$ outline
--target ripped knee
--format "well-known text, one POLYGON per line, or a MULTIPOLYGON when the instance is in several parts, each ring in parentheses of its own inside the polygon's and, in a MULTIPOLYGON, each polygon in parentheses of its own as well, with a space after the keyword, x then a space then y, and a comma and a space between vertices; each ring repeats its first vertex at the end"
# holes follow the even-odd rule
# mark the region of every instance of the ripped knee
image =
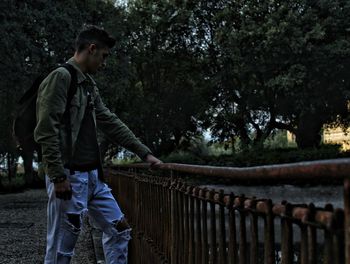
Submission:
POLYGON ((128 223, 126 218, 122 218, 121 220, 114 220, 113 223, 114 226, 117 230, 119 232, 126 230, 126 229, 130 229, 130 227, 129 223, 128 223))
POLYGON ((76 230, 80 230, 81 226, 81 214, 67 213, 68 221, 73 225, 76 230))

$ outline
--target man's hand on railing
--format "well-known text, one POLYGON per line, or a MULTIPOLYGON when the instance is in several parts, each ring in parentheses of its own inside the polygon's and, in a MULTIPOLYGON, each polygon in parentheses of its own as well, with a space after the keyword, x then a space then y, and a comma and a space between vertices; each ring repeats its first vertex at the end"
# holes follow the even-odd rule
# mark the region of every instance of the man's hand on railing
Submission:
POLYGON ((147 154, 146 159, 145 157, 145 162, 150 163, 150 169, 156 169, 160 166, 159 165, 163 163, 162 161, 156 158, 156 157, 151 154, 147 154))
POLYGON ((66 179, 62 182, 55 182, 54 185, 54 189, 56 197, 60 199, 66 200, 70 200, 72 197, 72 190, 70 181, 67 179, 66 179))

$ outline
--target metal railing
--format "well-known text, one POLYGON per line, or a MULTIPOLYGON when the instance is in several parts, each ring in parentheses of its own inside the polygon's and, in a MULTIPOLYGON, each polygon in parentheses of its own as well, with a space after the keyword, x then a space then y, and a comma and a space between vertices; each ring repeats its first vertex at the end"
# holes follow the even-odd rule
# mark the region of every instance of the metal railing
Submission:
POLYGON ((334 264, 350 263, 350 159, 338 159, 243 168, 202 166, 166 163, 161 165, 157 171, 150 171, 147 164, 118 165, 108 168, 107 179, 112 191, 133 228, 129 254, 129 263, 170 263, 174 264, 215 263, 255 264, 259 263, 274 264, 278 263, 289 264, 296 263, 307 264, 330 263, 334 264), (275 203, 268 197, 261 198, 249 197, 214 189, 201 188, 187 182, 186 177, 199 177, 210 179, 224 179, 237 182, 247 181, 260 184, 266 181, 270 184, 318 181, 337 181, 344 185, 344 208, 334 208, 330 203, 321 208, 311 204, 293 204, 286 201, 275 203), (276 230, 279 230, 280 237, 276 237, 276 230))

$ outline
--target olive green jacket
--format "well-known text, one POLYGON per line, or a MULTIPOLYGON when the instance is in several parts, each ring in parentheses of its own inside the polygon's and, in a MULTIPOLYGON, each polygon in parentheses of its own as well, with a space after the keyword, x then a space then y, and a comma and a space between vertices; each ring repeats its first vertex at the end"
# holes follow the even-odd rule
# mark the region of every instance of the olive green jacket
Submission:
MULTIPOLYGON (((51 72, 42 82, 39 87, 36 107, 37 123, 34 132, 34 140, 41 145, 43 158, 44 170, 52 182, 57 178, 66 177, 63 164, 67 164, 69 156, 67 142, 67 132, 62 117, 66 108, 67 98, 67 93, 70 86, 71 77, 67 69, 60 67, 51 72)), ((87 103, 87 86, 92 84, 93 88, 92 99, 94 103, 93 117, 96 125, 106 136, 110 140, 114 143, 122 146, 138 155, 143 161, 148 153, 152 153, 149 148, 140 142, 129 128, 113 113, 105 106, 101 99, 96 83, 89 74, 84 75, 72 56, 67 62, 74 66, 77 71, 77 91, 72 99, 70 111, 72 138, 72 148, 73 154, 75 149, 78 134, 82 121, 87 103)))

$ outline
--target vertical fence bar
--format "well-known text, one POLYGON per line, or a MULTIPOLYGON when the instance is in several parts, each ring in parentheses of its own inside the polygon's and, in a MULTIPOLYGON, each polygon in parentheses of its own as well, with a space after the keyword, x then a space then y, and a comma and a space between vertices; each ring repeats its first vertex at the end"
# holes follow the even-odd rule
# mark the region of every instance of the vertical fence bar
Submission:
POLYGON ((170 197, 171 203, 171 263, 177 263, 177 250, 176 231, 176 222, 175 217, 176 213, 175 192, 175 182, 172 182, 170 189, 170 193, 171 199, 170 197))
POLYGON ((224 190, 220 188, 219 193, 218 201, 219 203, 219 250, 219 260, 221 264, 226 264, 227 262, 226 242, 226 236, 225 217, 225 205, 226 205, 224 201, 224 190))
POLYGON ((157 228, 156 229, 155 243, 157 246, 161 244, 161 219, 162 201, 160 196, 159 187, 159 178, 156 178, 155 181, 155 203, 157 205, 155 209, 156 211, 156 216, 154 224, 157 228))
POLYGON ((161 251, 165 254, 165 258, 169 257, 168 256, 166 250, 166 239, 165 235, 166 229, 166 224, 167 220, 166 209, 167 202, 165 197, 164 192, 166 190, 166 186, 164 181, 160 181, 159 186, 160 195, 159 199, 161 199, 162 203, 162 205, 160 215, 161 219, 160 220, 160 225, 161 239, 160 237, 161 243, 161 251))
POLYGON ((333 259, 332 248, 333 250, 333 241, 331 232, 329 230, 325 229, 324 232, 324 242, 325 240, 324 249, 324 258, 323 262, 324 264, 328 264, 332 263, 333 259))
MULTIPOLYGON (((135 185, 135 207, 134 207, 136 211, 135 214, 135 218, 134 222, 138 228, 139 226, 140 228, 140 224, 141 214, 140 216, 141 211, 140 196, 141 195, 140 190, 140 183, 135 175, 133 178, 135 185)), ((140 252, 141 244, 141 237, 138 231, 137 233, 133 235, 137 237, 134 238, 134 243, 136 246, 136 252, 140 252)), ((134 263, 140 263, 140 258, 136 258, 133 262, 134 263)), ((132 231, 136 231, 135 227, 132 231)))
MULTIPOLYGON (((140 218, 140 230, 141 230, 139 234, 140 236, 140 247, 143 247, 144 243, 145 227, 144 229, 145 223, 145 221, 143 220, 147 217, 145 214, 145 210, 146 204, 143 203, 144 200, 142 199, 139 200, 140 204, 141 211, 140 215, 145 216, 145 218, 143 219, 140 218)), ((145 186, 145 182, 143 181, 139 181, 140 183, 140 197, 145 197, 145 191, 144 193, 145 186)), ((140 255, 140 262, 141 264, 141 260, 145 258, 146 256, 146 250, 141 250, 140 255)))
MULTIPOLYGON (((330 226, 326 226, 328 227, 324 229, 324 258, 323 263, 325 264, 329 264, 334 261, 333 248, 333 244, 334 224, 334 217, 332 217, 331 221, 330 226)), ((331 204, 327 204, 325 207, 325 210, 328 211, 333 212, 334 210, 333 206, 331 204)))
POLYGON ((290 219, 292 212, 292 208, 291 204, 287 203, 284 203, 285 207, 285 214, 281 219, 281 228, 282 226, 281 235, 281 244, 282 260, 282 264, 293 264, 293 228, 290 219))
POLYGON ((344 231, 343 233, 344 227, 344 211, 338 208, 336 208, 334 214, 334 223, 335 221, 334 228, 335 230, 333 236, 333 243, 334 259, 334 263, 345 263, 344 252, 344 231))
MULTIPOLYGON (((149 242, 149 239, 149 238, 152 233, 150 224, 151 222, 152 208, 150 208, 150 203, 151 205, 150 199, 150 195, 152 186, 151 185, 148 177, 148 181, 144 183, 145 192, 145 196, 143 197, 146 197, 144 204, 145 202, 145 208, 149 208, 149 210, 144 210, 144 211, 146 218, 146 222, 144 227, 145 233, 146 241, 149 242)), ((148 243, 149 249, 145 252, 146 256, 147 259, 151 259, 151 258, 153 254, 151 254, 152 248, 150 244, 150 243, 148 243)))
POLYGON ((266 202, 265 200, 266 208, 266 214, 264 218, 264 238, 265 242, 264 251, 264 263, 267 264, 275 264, 275 249, 274 228, 274 218, 272 210, 272 202, 269 198, 266 202))
POLYGON ((300 250, 300 264, 307 264, 309 263, 308 259, 308 229, 306 225, 304 224, 300 224, 301 239, 300 250))
POLYGON ((149 186, 148 191, 147 208, 149 208, 151 209, 147 212, 148 216, 148 229, 149 231, 147 235, 149 239, 150 238, 152 237, 154 240, 156 237, 156 233, 157 231, 154 224, 152 224, 155 218, 156 214, 156 205, 156 200, 154 196, 155 192, 155 187, 154 182, 152 178, 149 178, 149 182, 148 184, 149 186))
POLYGON ((240 233, 239 248, 239 264, 246 264, 247 262, 247 246, 246 227, 246 214, 244 210, 244 199, 245 199, 244 195, 241 195, 239 198, 239 204, 240 226, 239 235, 240 233))
POLYGON ((165 245, 166 249, 167 259, 171 261, 171 203, 169 199, 170 188, 171 184, 171 180, 169 179, 166 183, 164 187, 165 187, 164 192, 164 197, 166 201, 165 212, 166 217, 164 225, 165 231, 164 235, 165 245))
POLYGON ((253 264, 258 264, 258 242, 259 244, 258 237, 258 217, 256 211, 255 213, 256 206, 256 202, 255 198, 253 198, 250 205, 250 206, 247 207, 253 211, 250 212, 251 226, 251 236, 250 255, 250 263, 253 264))
POLYGON ((230 263, 234 264, 238 264, 237 244, 236 231, 236 217, 235 213, 234 204, 235 197, 233 192, 230 192, 229 202, 227 206, 229 210, 229 259, 230 263))
POLYGON ((189 247, 189 243, 190 239, 189 234, 190 233, 189 228, 189 197, 191 192, 191 188, 190 186, 186 186, 186 191, 184 208, 185 208, 185 229, 184 246, 185 250, 184 251, 184 255, 185 263, 187 264, 189 260, 189 252, 190 254, 189 247))
MULTIPOLYGON (((309 224, 308 229, 308 243, 309 241, 308 248, 309 264, 316 264, 317 262, 317 257, 316 252, 317 242, 316 229, 314 226, 310 226, 309 224)), ((313 203, 309 204, 309 217, 308 221, 313 222, 315 219, 315 207, 313 203)))
POLYGON ((190 218, 189 225, 189 254, 188 263, 190 264, 194 264, 195 262, 195 243, 194 226, 195 222, 194 217, 194 198, 193 194, 194 190, 193 186, 191 186, 191 191, 189 195, 189 203, 190 201, 189 207, 190 211, 190 215, 189 220, 190 218))
POLYGON ((202 219, 202 229, 203 233, 202 236, 202 247, 203 245, 202 252, 202 263, 207 264, 208 264, 209 259, 208 250, 208 231, 207 222, 208 218, 207 211, 207 204, 206 197, 207 189, 205 188, 203 188, 200 193, 200 197, 202 198, 202 215, 201 213, 202 219))
POLYGON ((216 233, 216 215, 214 197, 215 193, 215 189, 211 189, 209 193, 210 213, 210 263, 215 264, 217 263, 217 252, 216 233))
POLYGON ((201 210, 200 206, 201 202, 199 195, 200 188, 196 187, 194 190, 195 199, 196 205, 196 224, 195 228, 196 232, 196 254, 195 263, 202 263, 202 239, 201 220, 201 210))
POLYGON ((348 178, 347 177, 344 181, 344 222, 345 220, 344 227, 345 249, 345 263, 350 263, 350 179, 348 178))
POLYGON ((186 185, 182 184, 178 194, 179 213, 179 218, 178 220, 180 232, 179 251, 180 251, 179 258, 179 263, 184 263, 184 253, 183 255, 184 249, 184 236, 185 238, 184 231, 184 198, 185 186, 186 185))

